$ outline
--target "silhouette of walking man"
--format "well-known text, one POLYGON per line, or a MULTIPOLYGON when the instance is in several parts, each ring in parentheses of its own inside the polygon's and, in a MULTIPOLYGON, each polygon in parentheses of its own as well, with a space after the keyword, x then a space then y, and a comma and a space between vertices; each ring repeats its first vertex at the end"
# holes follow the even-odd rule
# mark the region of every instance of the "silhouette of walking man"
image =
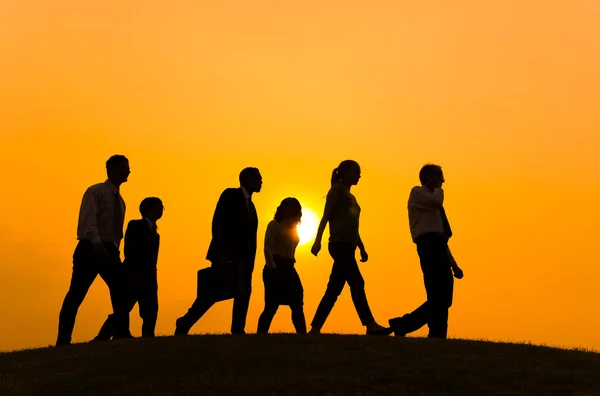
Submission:
POLYGON ((262 185, 262 178, 258 169, 249 167, 242 170, 239 175, 240 188, 227 188, 221 195, 214 213, 212 224, 212 238, 206 258, 211 262, 211 272, 216 278, 210 288, 199 288, 197 298, 187 313, 176 321, 176 328, 175 335, 186 335, 194 324, 205 314, 215 302, 222 300, 218 295, 228 294, 233 284, 233 293, 224 299, 234 298, 231 329, 231 334, 245 334, 245 326, 251 291, 251 284, 256 252, 258 219, 256 210, 252 200, 252 194, 260 192, 262 185))
POLYGON ((410 314, 388 320, 396 336, 403 336, 419 329, 427 323, 429 330, 428 338, 446 338, 448 326, 448 311, 452 304, 453 290, 453 275, 458 279, 463 278, 463 272, 458 266, 452 255, 448 246, 448 241, 452 233, 443 205, 444 199, 444 192, 441 186, 445 181, 441 167, 433 164, 426 164, 420 171, 419 176, 422 186, 413 187, 409 196, 408 205, 409 224, 413 241, 416 245, 424 278, 425 287, 427 295, 427 301, 410 314))
MULTIPOLYGON (((160 240, 160 236, 157 231, 157 221, 162 217, 164 209, 163 203, 158 197, 149 197, 142 200, 139 209, 143 219, 131 220, 128 225, 125 235, 124 252, 124 265, 127 276, 129 289, 127 307, 129 314, 137 302, 139 307, 139 314, 143 321, 142 326, 142 337, 154 337, 158 313, 158 295, 157 268, 160 240)), ((115 327, 115 315, 111 313, 105 322, 95 340, 108 340, 114 335, 115 327)))
POLYGON ((129 330, 129 318, 125 302, 126 294, 123 267, 120 258, 119 246, 123 235, 123 226, 125 215, 125 204, 119 190, 122 183, 126 182, 130 173, 129 161, 124 155, 113 155, 106 161, 106 169, 108 178, 105 182, 93 185, 86 190, 81 203, 77 233, 78 243, 73 256, 73 268, 70 286, 63 303, 59 316, 57 346, 70 344, 77 312, 95 278, 100 275, 109 288, 112 307, 115 315, 115 336, 119 338, 131 337, 129 330))
POLYGON ((328 192, 324 211, 311 252, 316 256, 320 252, 322 235, 328 222, 330 227, 329 252, 334 261, 332 270, 326 291, 317 309, 311 325, 311 333, 319 333, 346 283, 349 284, 353 302, 362 324, 367 328, 366 335, 391 335, 391 329, 378 325, 371 312, 364 289, 365 283, 355 258, 355 251, 358 246, 361 256, 361 262, 368 261, 368 255, 359 234, 359 218, 361 210, 354 195, 350 191, 351 186, 358 184, 361 174, 361 168, 357 162, 350 160, 345 160, 332 172, 331 188, 328 192))

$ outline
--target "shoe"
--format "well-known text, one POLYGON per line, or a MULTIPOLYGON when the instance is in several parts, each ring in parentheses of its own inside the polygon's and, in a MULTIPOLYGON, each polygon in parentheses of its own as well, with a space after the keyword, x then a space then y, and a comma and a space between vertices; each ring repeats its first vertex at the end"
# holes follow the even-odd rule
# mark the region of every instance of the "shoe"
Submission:
POLYGON ((393 329, 389 327, 381 327, 380 329, 374 330, 368 330, 366 331, 366 335, 379 335, 386 336, 390 335, 393 331, 393 329))
POLYGON ((408 333, 404 330, 402 321, 403 317, 398 317, 396 318, 390 319, 388 322, 395 336, 399 336, 403 337, 408 333))
POLYGON ((132 339, 136 338, 134 337, 130 334, 125 334, 116 336, 118 335, 113 336, 113 340, 120 339, 132 339))
POLYGON ((180 317, 179 319, 176 320, 176 329, 174 333, 174 336, 181 336, 188 335, 188 333, 190 329, 186 326, 183 325, 183 322, 180 317))
POLYGON ((234 335, 246 335, 246 332, 243 330, 239 331, 231 331, 231 334, 234 335))

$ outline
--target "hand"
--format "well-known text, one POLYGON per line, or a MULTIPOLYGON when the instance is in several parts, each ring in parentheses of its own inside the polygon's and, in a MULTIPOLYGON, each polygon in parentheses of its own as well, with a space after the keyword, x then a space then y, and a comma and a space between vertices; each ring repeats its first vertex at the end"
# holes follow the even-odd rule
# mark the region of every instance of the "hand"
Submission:
POLYGON ((316 257, 321 249, 321 243, 317 241, 315 241, 311 249, 311 253, 316 257))
POLYGON ((368 261, 368 254, 364 248, 361 248, 360 251, 361 260, 359 261, 363 262, 363 263, 368 261))
POLYGON ((100 261, 107 261, 109 257, 108 251, 107 251, 105 246, 101 243, 94 243, 93 246, 94 251, 96 258, 100 261))
POLYGON ((275 262, 272 261, 266 264, 267 269, 271 270, 276 269, 277 269, 277 266, 275 262))
POLYGON ((464 275, 463 271, 458 266, 454 266, 452 267, 453 273, 455 278, 460 279, 462 279, 464 275))

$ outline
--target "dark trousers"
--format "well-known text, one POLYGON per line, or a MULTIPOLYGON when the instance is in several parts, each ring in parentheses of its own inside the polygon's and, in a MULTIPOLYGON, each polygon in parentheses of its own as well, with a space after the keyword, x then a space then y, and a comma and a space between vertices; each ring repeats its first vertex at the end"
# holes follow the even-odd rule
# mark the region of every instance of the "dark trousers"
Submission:
POLYGON ((329 243, 329 252, 334 261, 332 270, 326 291, 318 307, 312 322, 311 326, 318 329, 322 328, 336 301, 343 289, 346 282, 349 284, 352 298, 354 305, 362 324, 365 325, 374 321, 366 296, 364 287, 365 283, 358 266, 355 256, 356 246, 348 243, 329 243))
MULTIPOLYGON (((252 279, 253 266, 244 261, 239 261, 234 275, 235 279, 230 280, 236 284, 232 314, 231 333, 236 334, 245 333, 245 327, 250 298, 252 289, 251 285, 252 279)), ((200 290, 196 299, 186 314, 177 320, 176 324, 177 328, 175 333, 176 335, 187 334, 199 319, 219 300, 215 295, 216 293, 210 288, 200 290)), ((214 285, 217 287, 226 285, 214 285)))
MULTIPOLYGON (((158 313, 158 287, 157 283, 156 272, 145 276, 138 274, 140 277, 129 282, 129 295, 127 303, 128 314, 132 311, 137 302, 140 316, 143 320, 142 327, 142 337, 154 337, 158 313)), ((108 340, 115 335, 115 326, 117 325, 116 316, 114 313, 108 316, 95 340, 108 340)))
POLYGON ((447 241, 443 236, 436 234, 425 234, 417 239, 417 249, 423 274, 425 287, 428 300, 414 311, 401 318, 403 332, 409 333, 417 330, 426 324, 429 326, 429 338, 446 338, 448 327, 448 313, 452 303, 454 282, 450 264, 447 241))
POLYGON ((57 345, 70 344, 73 330, 78 309, 82 303, 90 287, 99 274, 109 288, 112 309, 115 316, 115 337, 130 337, 129 328, 129 318, 126 304, 127 298, 125 283, 124 269, 120 259, 119 249, 112 243, 104 243, 109 256, 107 260, 97 260, 91 241, 81 240, 76 247, 73 257, 73 266, 71 282, 59 315, 57 345))
POLYGON ((283 257, 275 256, 274 261, 277 267, 274 269, 264 268, 263 273, 263 280, 265 288, 265 306, 263 311, 259 318, 257 333, 268 333, 272 321, 280 305, 290 305, 292 322, 298 335, 306 333, 306 325, 303 307, 303 288, 298 274, 294 266, 294 260, 283 257))

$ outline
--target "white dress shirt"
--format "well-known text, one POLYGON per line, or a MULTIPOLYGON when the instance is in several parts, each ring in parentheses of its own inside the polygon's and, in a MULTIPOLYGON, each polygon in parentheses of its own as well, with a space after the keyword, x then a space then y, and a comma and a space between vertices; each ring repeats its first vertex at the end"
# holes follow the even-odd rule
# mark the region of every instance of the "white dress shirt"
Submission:
POLYGON ((444 192, 441 188, 437 188, 433 191, 423 186, 415 186, 411 191, 408 202, 408 213, 410 230, 413 241, 419 236, 425 233, 438 233, 443 234, 444 230, 440 209, 443 207, 444 197, 444 192))
MULTIPOLYGON (((93 185, 86 190, 83 197, 80 209, 77 233, 78 240, 89 240, 93 243, 98 243, 102 242, 113 243, 119 248, 121 237, 115 235, 113 224, 113 220, 115 208, 115 196, 120 190, 108 180, 104 182, 93 185)), ((121 196, 120 200, 122 216, 121 225, 124 221, 126 206, 121 196)))

